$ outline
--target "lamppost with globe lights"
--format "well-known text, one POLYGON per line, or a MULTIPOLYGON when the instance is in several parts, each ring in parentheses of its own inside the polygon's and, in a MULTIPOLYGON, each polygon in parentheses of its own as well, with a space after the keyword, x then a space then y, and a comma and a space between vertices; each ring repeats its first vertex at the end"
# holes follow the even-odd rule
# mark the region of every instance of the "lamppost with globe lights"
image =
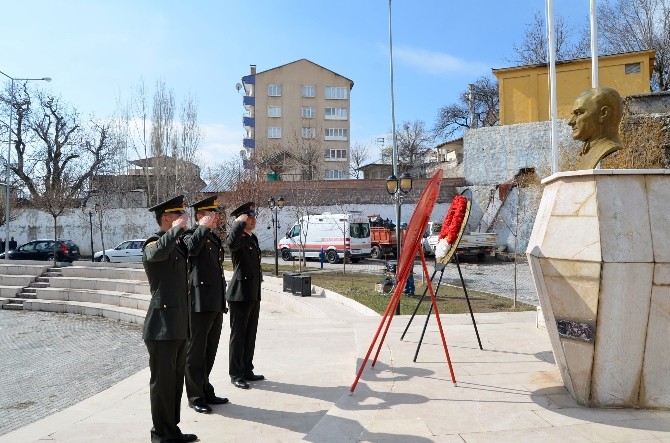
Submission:
MULTIPOLYGON (((10 106, 10 112, 8 128, 8 143, 6 163, 6 177, 5 186, 6 190, 5 195, 6 202, 5 209, 6 237, 7 241, 9 241, 10 237, 10 174, 12 134, 13 108, 14 107, 10 106)), ((51 77, 34 78, 14 78, 0 70, 0 74, 1 74, 10 80, 10 101, 13 100, 14 86, 15 81, 44 81, 51 82, 51 77)), ((5 254, 5 258, 9 260, 9 254, 5 254)))
MULTIPOLYGON (((396 212, 396 239, 397 243, 396 254, 396 276, 397 274, 401 251, 401 239, 402 239, 400 223, 401 215, 401 208, 402 200, 406 194, 410 192, 412 188, 412 176, 406 171, 401 174, 399 178, 393 174, 389 176, 386 182, 387 191, 391 196, 395 206, 396 212)), ((398 303, 396 311, 396 315, 400 315, 400 304, 398 303)))
MULTIPOLYGON (((92 219, 93 215, 93 211, 89 208, 87 209, 85 205, 86 204, 82 204, 81 209, 82 213, 84 213, 84 214, 88 213, 89 221, 90 235, 91 259, 92 263, 94 261, 94 257, 93 232, 93 223, 92 219)), ((103 251, 103 256, 104 254, 104 249, 103 251)))
POLYGON ((275 260, 275 276, 278 276, 278 217, 278 213, 285 205, 285 200, 280 196, 278 200, 275 201, 274 197, 271 197, 268 201, 269 208, 272 212, 272 219, 274 238, 275 260))

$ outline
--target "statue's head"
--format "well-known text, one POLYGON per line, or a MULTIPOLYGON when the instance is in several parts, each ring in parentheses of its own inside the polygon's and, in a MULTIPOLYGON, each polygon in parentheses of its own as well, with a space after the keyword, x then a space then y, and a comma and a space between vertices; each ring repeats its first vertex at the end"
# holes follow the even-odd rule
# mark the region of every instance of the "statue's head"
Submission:
POLYGON ((611 88, 604 87, 588 89, 578 96, 574 103, 573 107, 572 116, 568 124, 572 127, 572 137, 576 140, 587 142, 595 141, 604 138, 618 141, 618 129, 622 116, 622 102, 621 97, 617 91, 611 88))

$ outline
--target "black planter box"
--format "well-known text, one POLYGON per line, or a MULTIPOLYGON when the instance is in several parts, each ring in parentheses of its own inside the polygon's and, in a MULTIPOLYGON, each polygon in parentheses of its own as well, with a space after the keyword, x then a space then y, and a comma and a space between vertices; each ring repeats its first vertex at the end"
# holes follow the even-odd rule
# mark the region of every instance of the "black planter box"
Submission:
POLYGON ((299 295, 303 297, 307 296, 311 296, 311 276, 298 275, 294 275, 292 278, 292 291, 294 295, 299 295))

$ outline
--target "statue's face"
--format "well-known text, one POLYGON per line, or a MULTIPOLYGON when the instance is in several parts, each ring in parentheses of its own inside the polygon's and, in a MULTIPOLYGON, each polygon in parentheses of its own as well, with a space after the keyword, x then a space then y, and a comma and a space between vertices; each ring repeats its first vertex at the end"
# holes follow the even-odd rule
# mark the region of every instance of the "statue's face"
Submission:
POLYGON ((578 96, 573 106, 572 117, 568 123, 572 128, 572 137, 576 140, 586 142, 593 138, 598 130, 599 120, 599 115, 596 102, 590 93, 586 93, 578 96))

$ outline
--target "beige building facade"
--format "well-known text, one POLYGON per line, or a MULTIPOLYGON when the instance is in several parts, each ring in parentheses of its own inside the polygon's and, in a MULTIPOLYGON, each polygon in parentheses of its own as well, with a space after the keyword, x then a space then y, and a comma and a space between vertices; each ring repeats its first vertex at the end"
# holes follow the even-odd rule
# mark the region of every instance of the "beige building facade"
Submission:
POLYGON ((306 59, 302 59, 258 73, 255 65, 251 65, 250 74, 242 78, 240 86, 244 93, 243 101, 246 113, 242 121, 246 132, 243 143, 248 155, 247 167, 256 169, 260 177, 265 177, 268 181, 279 180, 292 181, 296 180, 345 179, 350 178, 350 93, 353 87, 353 81, 306 59))

